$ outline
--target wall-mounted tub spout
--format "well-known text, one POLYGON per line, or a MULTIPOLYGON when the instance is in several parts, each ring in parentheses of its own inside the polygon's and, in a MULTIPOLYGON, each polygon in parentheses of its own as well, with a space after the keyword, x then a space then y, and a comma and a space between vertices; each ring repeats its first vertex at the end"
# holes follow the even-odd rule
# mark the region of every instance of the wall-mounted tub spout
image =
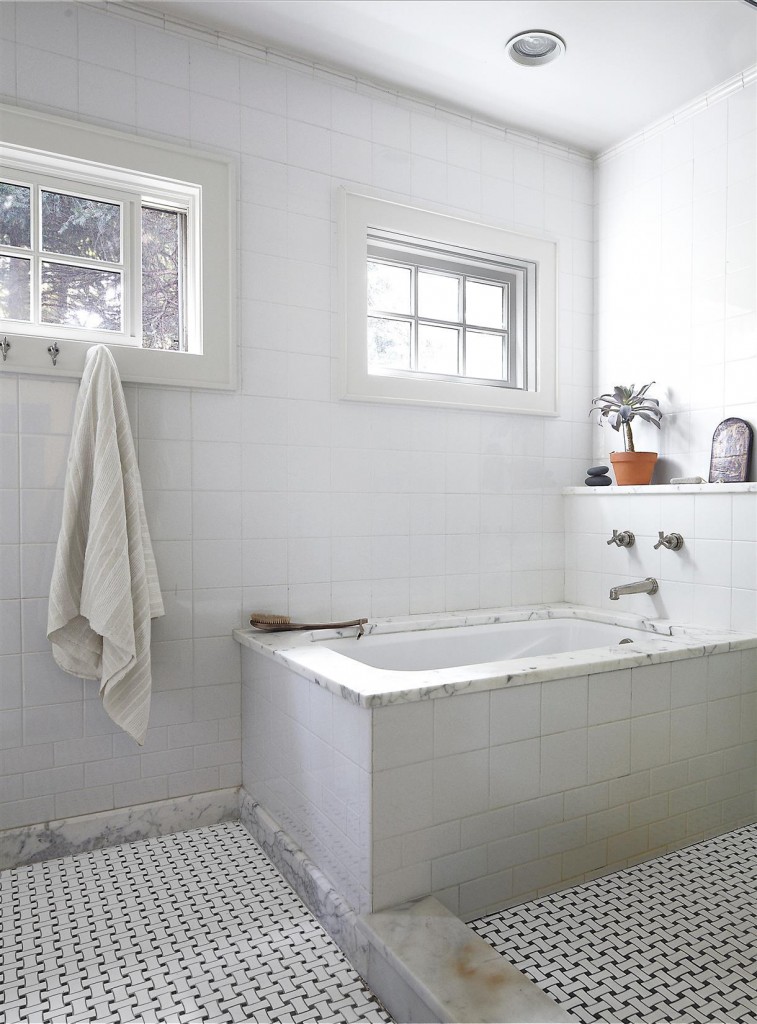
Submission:
POLYGON ((644 580, 611 588, 609 595, 610 600, 617 600, 622 596, 631 594, 646 593, 651 595, 656 594, 659 588, 657 580, 653 578, 646 578, 644 580))

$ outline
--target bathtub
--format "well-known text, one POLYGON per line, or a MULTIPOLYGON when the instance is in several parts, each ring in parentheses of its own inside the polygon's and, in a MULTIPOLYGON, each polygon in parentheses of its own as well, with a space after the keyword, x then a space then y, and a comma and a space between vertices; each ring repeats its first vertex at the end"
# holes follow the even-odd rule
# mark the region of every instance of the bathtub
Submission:
POLYGON ((262 809, 358 912, 374 911, 432 893, 457 915, 468 919, 755 820, 757 784, 757 635, 681 625, 628 614, 558 604, 373 621, 359 640, 354 629, 279 634, 237 630, 243 661, 243 786, 251 802, 262 809))
POLYGON ((638 644, 654 640, 669 644, 673 636, 633 625, 629 626, 565 616, 489 623, 445 626, 436 624, 400 632, 383 632, 380 627, 360 638, 347 636, 320 641, 314 634, 311 641, 354 661, 380 669, 419 672, 471 665, 494 664, 528 659, 530 669, 534 660, 546 655, 571 653, 632 643, 638 644))
POLYGON ((369 623, 364 636, 357 638, 355 628, 272 634, 249 629, 234 632, 240 643, 278 661, 304 677, 343 698, 367 707, 495 688, 608 671, 733 650, 757 643, 757 637, 582 607, 563 605, 550 605, 459 614, 383 619, 369 623))

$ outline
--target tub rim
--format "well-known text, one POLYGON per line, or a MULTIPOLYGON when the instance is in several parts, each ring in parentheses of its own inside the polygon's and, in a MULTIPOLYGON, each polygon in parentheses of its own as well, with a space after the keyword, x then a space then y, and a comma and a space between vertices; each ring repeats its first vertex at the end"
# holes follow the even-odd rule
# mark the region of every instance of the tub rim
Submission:
POLYGON ((299 632, 263 633, 252 628, 234 629, 232 636, 242 646, 275 661, 347 701, 368 708, 549 681, 757 648, 757 633, 752 634, 673 621, 567 603, 555 603, 433 614, 424 613, 372 619, 366 627, 366 635, 375 635, 501 623, 557 619, 579 619, 649 632, 649 639, 634 641, 633 652, 616 644, 552 654, 426 670, 395 670, 375 668, 314 642, 354 636, 354 628, 299 632), (655 636, 668 637, 663 642, 655 636))

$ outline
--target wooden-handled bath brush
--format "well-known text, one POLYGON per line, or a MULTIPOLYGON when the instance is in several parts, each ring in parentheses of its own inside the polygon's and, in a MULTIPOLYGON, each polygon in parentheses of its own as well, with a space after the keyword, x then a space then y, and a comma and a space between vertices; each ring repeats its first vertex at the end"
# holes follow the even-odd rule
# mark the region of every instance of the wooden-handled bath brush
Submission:
POLYGON ((302 631, 324 629, 335 629, 355 626, 358 627, 358 637, 362 636, 364 632, 363 626, 369 621, 365 618, 338 622, 318 623, 295 623, 287 616, 255 612, 251 615, 250 624, 257 629, 265 631, 291 631, 298 630, 302 631))

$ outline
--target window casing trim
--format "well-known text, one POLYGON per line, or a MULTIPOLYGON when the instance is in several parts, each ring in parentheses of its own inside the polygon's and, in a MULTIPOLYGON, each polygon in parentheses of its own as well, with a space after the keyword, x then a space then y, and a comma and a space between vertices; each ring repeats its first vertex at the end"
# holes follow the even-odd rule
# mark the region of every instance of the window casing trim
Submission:
MULTIPOLYGON (((69 327, 36 333, 12 328, 9 320, 0 324, 0 332, 12 345, 1 371, 80 377, 88 348, 95 343, 109 344, 124 381, 230 390, 236 386, 236 176, 233 162, 225 157, 84 124, 20 108, 0 105, 0 164, 5 172, 18 177, 22 167, 44 169, 43 174, 67 181, 79 195, 82 185, 101 191, 106 176, 114 190, 140 196, 142 204, 187 212, 187 281, 196 283, 197 301, 187 306, 189 351, 179 352, 140 348, 133 339, 118 344, 106 331, 97 331, 97 338, 69 327), (54 371, 47 350, 53 335, 61 348, 54 371)), ((139 237, 139 204, 132 206, 131 238, 139 237)), ((139 273, 139 260, 132 267, 139 273)))
POLYGON ((557 249, 555 241, 527 236, 488 225, 390 201, 374 195, 352 192, 344 187, 339 195, 339 265, 341 324, 342 332, 339 356, 339 395, 345 399, 450 406, 541 415, 557 415, 557 249), (509 262, 532 265, 533 287, 526 287, 519 300, 529 306, 533 336, 530 343, 518 347, 527 353, 527 365, 522 369, 531 390, 491 386, 490 382, 426 379, 416 374, 369 374, 366 339, 367 305, 367 265, 371 238, 384 234, 396 237, 403 234, 414 239, 428 239, 441 246, 484 253, 504 254, 509 262))

